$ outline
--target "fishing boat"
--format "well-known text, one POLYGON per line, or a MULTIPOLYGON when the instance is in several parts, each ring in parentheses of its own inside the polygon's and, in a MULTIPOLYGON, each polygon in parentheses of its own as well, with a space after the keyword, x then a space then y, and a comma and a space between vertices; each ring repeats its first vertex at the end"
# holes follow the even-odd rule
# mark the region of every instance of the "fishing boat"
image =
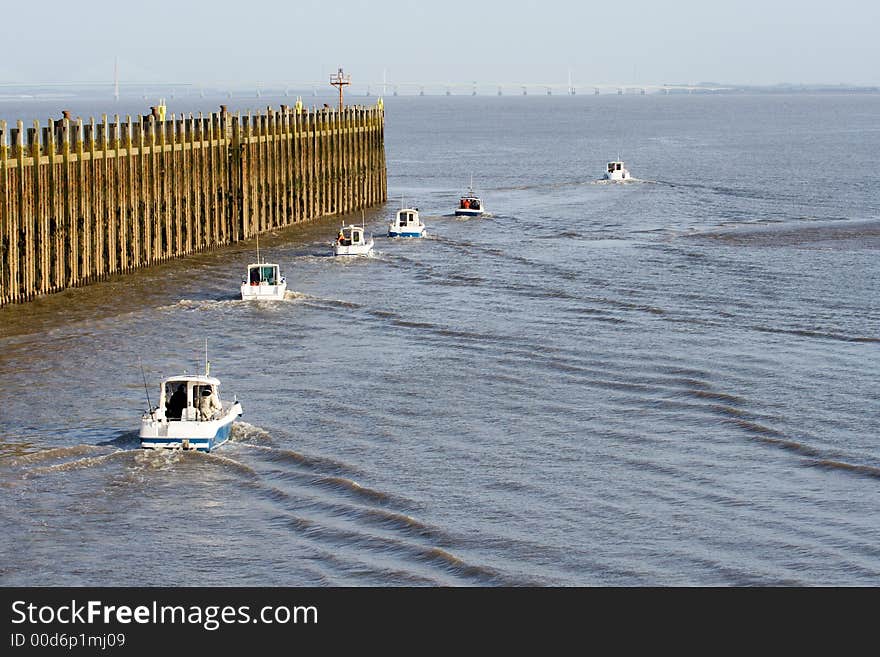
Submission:
POLYGON ((179 449, 209 452, 228 440, 234 422, 243 412, 240 402, 235 397, 232 402, 220 400, 220 380, 209 375, 210 365, 206 360, 205 375, 191 375, 185 374, 168 378, 162 382, 158 405, 143 413, 139 434, 141 449, 179 449))
POLYGON ((423 237, 426 233, 426 228, 419 218, 418 208, 408 208, 404 207, 397 211, 395 221, 389 224, 388 237, 423 237))
POLYGON ((259 252, 259 244, 257 239, 257 262, 249 264, 246 273, 241 282, 241 300, 273 300, 284 299, 287 287, 286 279, 281 274, 279 264, 262 262, 259 252))
POLYGON ((624 167, 624 161, 609 161, 602 179, 613 181, 619 181, 628 180, 632 177, 629 171, 624 167))
POLYGON ((279 265, 272 263, 253 263, 248 266, 247 275, 242 279, 241 290, 241 299, 246 300, 271 300, 284 299, 287 286, 286 280, 280 273, 279 265))
POLYGON ((343 222, 342 226, 336 239, 332 244, 332 248, 334 256, 347 256, 368 255, 373 251, 374 241, 371 235, 365 238, 365 227, 362 218, 362 225, 351 224, 347 225, 343 222))
POLYGON ((485 212, 482 200, 474 191, 473 186, 473 179, 471 176, 471 183, 466 193, 460 197, 459 205, 454 214, 457 216, 482 216, 485 212))

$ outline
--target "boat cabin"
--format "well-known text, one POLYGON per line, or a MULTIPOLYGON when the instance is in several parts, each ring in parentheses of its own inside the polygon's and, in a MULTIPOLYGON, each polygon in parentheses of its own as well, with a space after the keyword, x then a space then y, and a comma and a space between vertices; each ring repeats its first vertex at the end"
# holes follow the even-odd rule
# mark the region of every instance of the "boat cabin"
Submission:
POLYGON ((608 174, 613 174, 616 172, 620 172, 624 171, 623 167, 625 162, 619 161, 612 161, 614 162, 609 162, 607 166, 607 170, 608 174))
POLYGON ((281 282, 281 278, 279 270, 279 265, 273 264, 259 263, 261 264, 249 264, 247 276, 244 282, 246 282, 253 286, 262 285, 277 285, 281 282))
POLYGON ((401 229, 412 228, 416 228, 420 226, 419 214, 417 208, 413 209, 402 209, 397 212, 397 227, 401 229))
POLYGON ((481 210, 481 198, 471 195, 467 196, 463 196, 460 201, 460 209, 481 210))
POLYGON ((343 225, 337 238, 337 243, 342 246, 361 246, 364 242, 364 230, 362 226, 350 225, 343 225))
POLYGON ((212 377, 183 375, 169 378, 163 382, 158 408, 164 411, 164 416, 167 421, 207 421, 215 418, 222 409, 219 393, 220 381, 212 377))

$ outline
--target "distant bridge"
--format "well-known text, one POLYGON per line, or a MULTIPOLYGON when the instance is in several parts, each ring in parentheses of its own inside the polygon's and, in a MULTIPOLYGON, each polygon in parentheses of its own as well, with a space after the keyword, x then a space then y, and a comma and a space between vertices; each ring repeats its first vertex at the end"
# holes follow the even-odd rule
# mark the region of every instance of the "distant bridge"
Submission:
POLYGON ((436 82, 432 83, 392 82, 353 85, 352 93, 359 95, 475 95, 592 95, 605 94, 633 95, 705 92, 718 92, 732 89, 731 87, 694 84, 611 84, 607 83, 595 84, 578 84, 531 82, 436 82))
MULTIPOLYGON (((358 82, 355 78, 346 93, 349 97, 408 96, 449 96, 566 95, 593 95, 606 94, 629 95, 699 93, 727 91, 733 87, 700 84, 572 83, 526 82, 405 82, 384 81, 378 82, 358 82)), ((332 96, 337 93, 329 84, 298 81, 261 81, 230 80, 201 83, 157 82, 119 82, 119 91, 125 95, 145 93, 153 94, 208 95, 297 96, 332 96)), ((52 89, 65 90, 87 89, 99 91, 106 88, 110 96, 116 91, 114 82, 79 81, 75 82, 36 82, 0 83, 0 94, 52 89)))

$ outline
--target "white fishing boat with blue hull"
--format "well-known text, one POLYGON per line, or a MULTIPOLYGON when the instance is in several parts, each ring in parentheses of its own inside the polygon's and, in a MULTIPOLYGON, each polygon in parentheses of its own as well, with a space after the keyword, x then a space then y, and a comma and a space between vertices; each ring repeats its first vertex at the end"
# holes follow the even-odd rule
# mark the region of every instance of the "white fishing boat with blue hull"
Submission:
POLYGON ((418 208, 402 208, 397 212, 395 220, 389 226, 388 237, 414 237, 418 238, 423 237, 426 233, 426 227, 421 221, 419 215, 418 208))
POLYGON ((460 216, 477 217, 482 216, 485 212, 482 200, 475 192, 473 188, 473 178, 471 178, 471 183, 466 193, 460 197, 459 206, 454 212, 455 216, 460 216))
POLYGON ((220 381, 207 375, 180 375, 163 380, 158 406, 151 409, 143 415, 139 434, 141 447, 147 449, 179 449, 209 452, 229 439, 234 421, 243 413, 241 405, 236 398, 231 402, 221 400, 219 395, 220 381))

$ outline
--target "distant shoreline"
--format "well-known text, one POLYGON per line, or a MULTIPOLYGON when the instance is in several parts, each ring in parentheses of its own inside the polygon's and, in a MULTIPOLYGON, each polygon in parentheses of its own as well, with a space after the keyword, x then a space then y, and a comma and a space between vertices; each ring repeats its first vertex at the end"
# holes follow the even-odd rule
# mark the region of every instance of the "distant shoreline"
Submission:
MULTIPOLYGON (((412 84, 389 85, 383 94, 381 85, 353 85, 348 94, 349 98, 432 97, 476 97, 634 95, 793 95, 797 94, 848 95, 869 95, 880 94, 880 85, 812 84, 741 85, 712 82, 670 83, 578 84, 571 88, 559 83, 521 85, 517 83, 495 84, 458 84, 442 87, 434 85, 420 86, 412 84), (400 86, 399 93, 393 89, 400 86)), ((201 84, 185 83, 129 83, 120 84, 120 99, 152 97, 220 97, 233 98, 248 97, 258 101, 260 97, 301 97, 305 99, 319 99, 335 98, 335 90, 317 85, 260 84, 252 87, 243 82, 230 88, 214 83, 201 84)), ((92 82, 49 83, 0 83, 0 102, 39 100, 46 98, 69 98, 102 96, 113 97, 113 84, 92 82)))

